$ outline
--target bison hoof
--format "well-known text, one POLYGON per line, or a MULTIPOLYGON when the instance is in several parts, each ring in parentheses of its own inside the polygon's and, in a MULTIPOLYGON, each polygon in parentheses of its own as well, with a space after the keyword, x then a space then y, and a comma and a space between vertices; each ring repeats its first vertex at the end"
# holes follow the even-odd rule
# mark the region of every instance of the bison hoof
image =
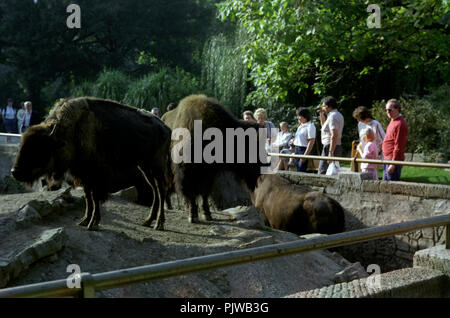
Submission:
POLYGON ((164 224, 162 223, 160 224, 155 225, 154 229, 156 230, 163 231, 164 231, 164 224))
POLYGON ((208 214, 204 216, 206 221, 212 221, 213 219, 211 215, 209 214, 208 214))
POLYGON ((189 218, 189 222, 192 223, 199 223, 199 219, 198 216, 192 216, 190 217, 189 218))
POLYGON ((99 230, 99 226, 96 224, 90 224, 89 226, 88 224, 87 230, 91 231, 95 231, 99 230))
POLYGON ((77 224, 80 226, 88 226, 89 222, 89 220, 84 218, 77 224))
POLYGON ((143 222, 142 225, 143 226, 147 227, 151 227, 152 220, 147 220, 143 222))

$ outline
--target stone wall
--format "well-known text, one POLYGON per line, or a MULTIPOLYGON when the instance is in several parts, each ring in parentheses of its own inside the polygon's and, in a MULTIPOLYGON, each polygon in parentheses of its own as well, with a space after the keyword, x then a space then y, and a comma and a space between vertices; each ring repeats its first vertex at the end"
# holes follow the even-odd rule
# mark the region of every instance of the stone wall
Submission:
POLYGON ((10 175, 10 171, 14 163, 16 155, 18 150, 18 146, 13 144, 0 144, 0 179, 2 179, 6 176, 10 175))
MULTIPOLYGON (((450 213, 450 186, 446 185, 403 182, 392 182, 368 180, 368 176, 362 173, 344 172, 336 176, 325 176, 313 174, 292 172, 280 172, 280 174, 293 182, 308 185, 315 189, 323 192, 337 200, 346 210, 346 231, 409 221, 450 213)), ((412 260, 415 251, 445 243, 445 228, 443 227, 429 228, 393 237, 343 247, 341 253, 351 261, 359 261, 366 266, 370 264, 379 264, 383 272, 407 266, 412 266, 412 260)))

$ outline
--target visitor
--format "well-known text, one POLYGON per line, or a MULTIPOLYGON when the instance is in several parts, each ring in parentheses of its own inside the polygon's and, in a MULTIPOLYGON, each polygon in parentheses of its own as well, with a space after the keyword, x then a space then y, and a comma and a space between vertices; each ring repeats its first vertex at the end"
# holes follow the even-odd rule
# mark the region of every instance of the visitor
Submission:
MULTIPOLYGON (((335 98, 331 96, 327 96, 321 102, 321 106, 318 110, 320 116, 321 128, 321 140, 323 147, 321 156, 338 157, 342 155, 343 150, 341 145, 342 133, 344 125, 344 119, 341 113, 337 109, 337 102, 335 98), (327 115, 325 118, 325 112, 327 115)), ((330 161, 326 160, 321 160, 319 164, 318 174, 326 174, 330 161)))
MULTIPOLYGON (((292 140, 295 147, 295 154, 300 155, 310 155, 313 148, 316 136, 316 129, 315 125, 311 122, 311 115, 310 111, 306 108, 300 108, 296 110, 296 114, 299 125, 296 132, 294 137, 292 140)), ((297 172, 306 172, 308 165, 308 159, 301 158, 303 159, 296 159, 297 172)))
MULTIPOLYGON (((390 118, 390 122, 387 127, 385 137, 382 146, 382 152, 385 160, 403 161, 405 158, 405 151, 407 142, 408 130, 408 126, 404 118, 401 113, 401 105, 399 101, 395 99, 390 99, 386 104, 385 108, 387 116, 390 118)), ((390 181, 400 181, 402 166, 398 165, 391 165, 385 164, 383 168, 383 180, 390 181)))
POLYGON ((152 114, 157 117, 160 118, 161 113, 159 108, 153 108, 151 111, 152 114))
MULTIPOLYGON (((285 154, 289 154, 291 153, 289 144, 292 136, 292 134, 289 130, 288 123, 284 121, 280 123, 280 130, 277 135, 276 139, 272 143, 271 148, 272 152, 279 152, 285 154)), ((289 159, 279 157, 278 170, 288 170, 288 163, 289 159)))
POLYGON ((177 106, 177 104, 172 102, 173 103, 169 103, 167 107, 167 111, 170 111, 176 108, 177 106))
POLYGON ((42 120, 42 119, 39 112, 35 110, 33 110, 31 101, 27 101, 24 103, 26 111, 24 118, 24 120, 21 131, 24 132, 31 126, 39 124, 42 120))
POLYGON ((254 123, 256 123, 256 120, 253 114, 254 113, 249 110, 245 111, 244 111, 243 115, 243 119, 244 121, 248 121, 254 123))
POLYGON ((22 128, 26 112, 25 106, 25 102, 21 102, 20 104, 21 106, 19 110, 18 109, 16 117, 17 119, 18 134, 22 134, 22 128))
MULTIPOLYGON (((358 151, 363 159, 377 159, 378 153, 378 149, 377 145, 375 141, 375 133, 371 127, 366 127, 360 130, 359 136, 364 141, 358 145, 358 151)), ((373 179, 378 181, 378 176, 377 165, 373 163, 361 163, 362 172, 370 173, 373 179)))
MULTIPOLYGON (((375 138, 375 142, 379 151, 381 151, 381 147, 385 136, 385 132, 381 124, 377 120, 373 119, 370 110, 364 106, 360 106, 355 109, 353 113, 353 117, 358 121, 358 135, 363 128, 369 127, 373 130, 375 138)), ((362 144, 362 148, 364 148, 364 142, 360 137, 360 141, 362 144)))
POLYGON ((255 117, 258 124, 267 129, 267 136, 266 149, 270 149, 270 146, 272 142, 272 129, 276 129, 273 123, 267 120, 267 113, 265 109, 261 108, 260 108, 255 111, 254 116, 255 117))
POLYGON ((15 127, 16 125, 15 121, 16 119, 16 111, 13 106, 13 101, 10 97, 7 101, 7 105, 5 107, 2 111, 2 117, 4 124, 6 133, 15 133, 16 131, 15 127))

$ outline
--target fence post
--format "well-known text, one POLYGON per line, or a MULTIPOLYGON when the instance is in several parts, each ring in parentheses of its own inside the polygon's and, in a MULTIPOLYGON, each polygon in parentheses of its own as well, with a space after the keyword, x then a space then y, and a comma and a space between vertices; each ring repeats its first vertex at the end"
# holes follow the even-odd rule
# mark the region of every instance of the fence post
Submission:
POLYGON ((445 245, 446 249, 450 250, 450 224, 447 224, 446 227, 446 238, 445 245))
POLYGON ((82 273, 81 276, 81 298, 95 298, 95 282, 92 275, 89 273, 82 273))
POLYGON ((351 160, 350 167, 352 172, 359 172, 358 165, 357 161, 356 163, 356 158, 359 157, 358 154, 357 147, 359 143, 359 140, 354 140, 352 143, 351 150, 351 154, 352 162, 351 160))

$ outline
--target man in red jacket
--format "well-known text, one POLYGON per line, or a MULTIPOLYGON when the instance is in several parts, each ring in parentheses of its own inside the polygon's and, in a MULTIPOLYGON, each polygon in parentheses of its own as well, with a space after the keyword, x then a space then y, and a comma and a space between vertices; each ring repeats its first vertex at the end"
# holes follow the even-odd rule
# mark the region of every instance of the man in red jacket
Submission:
MULTIPOLYGON (((407 124, 404 118, 401 114, 401 106, 399 101, 395 99, 392 99, 387 102, 385 107, 387 115, 391 120, 387 128, 385 138, 382 144, 382 151, 385 160, 403 161, 405 158, 404 154, 407 142, 408 128, 407 124)), ((383 172, 383 180, 390 181, 400 181, 400 178, 402 166, 388 165, 384 165, 383 172)))

